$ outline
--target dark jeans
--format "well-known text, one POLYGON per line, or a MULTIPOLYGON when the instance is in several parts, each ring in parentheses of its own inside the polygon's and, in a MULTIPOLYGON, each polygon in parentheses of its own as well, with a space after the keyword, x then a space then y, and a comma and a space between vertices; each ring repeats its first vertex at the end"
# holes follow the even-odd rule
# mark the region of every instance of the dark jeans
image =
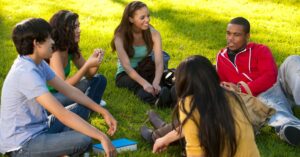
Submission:
POLYGON ((140 85, 135 81, 128 76, 126 72, 121 72, 123 73, 118 74, 116 78, 116 86, 120 88, 125 88, 129 89, 129 90, 134 92, 135 95, 143 101, 150 104, 155 104, 157 97, 153 96, 152 94, 145 91, 141 85, 140 85))
MULTIPOLYGON (((100 103, 102 97, 107 84, 107 80, 106 79, 103 75, 98 74, 96 75, 90 79, 85 78, 78 82, 75 86, 77 88, 83 92, 91 99, 98 104, 100 103)), ((57 93, 53 93, 53 96, 65 107, 71 104, 75 103, 75 102, 62 94, 58 92, 57 93)))

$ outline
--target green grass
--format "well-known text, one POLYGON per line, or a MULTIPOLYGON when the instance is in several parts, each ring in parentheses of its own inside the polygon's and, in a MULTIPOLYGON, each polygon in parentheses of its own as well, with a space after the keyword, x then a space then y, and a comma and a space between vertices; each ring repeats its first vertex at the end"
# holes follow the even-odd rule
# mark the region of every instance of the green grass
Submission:
MULTIPOLYGON (((251 24, 251 41, 261 43, 269 46, 273 53, 278 65, 280 65, 287 56, 293 54, 300 54, 300 4, 298 0, 267 0, 263 1, 257 0, 218 0, 213 1, 203 0, 161 0, 157 1, 145 0, 144 2, 149 6, 151 13, 151 24, 160 31, 162 37, 163 49, 171 55, 170 67, 176 67, 180 61, 189 56, 195 54, 205 55, 213 62, 218 51, 225 46, 225 31, 228 21, 233 18, 239 16, 247 17, 251 24)), ((151 146, 142 140, 139 133, 139 128, 146 119, 146 111, 152 107, 143 103, 139 100, 131 93, 126 90, 116 88, 114 82, 114 77, 116 70, 116 63, 117 59, 116 54, 111 52, 110 43, 115 28, 120 21, 125 5, 130 1, 120 0, 63 0, 40 1, 24 0, 13 1, 9 0, 0 0, 0 64, 0 86, 1 88, 5 77, 17 54, 10 37, 13 26, 18 22, 26 18, 33 17, 41 17, 47 20, 57 11, 63 9, 72 10, 80 15, 81 31, 81 36, 80 47, 85 57, 88 57, 94 48, 101 47, 106 50, 106 54, 105 59, 99 71, 107 77, 108 81, 108 85, 103 98, 107 101, 107 108, 115 117, 118 121, 118 131, 111 139, 126 137, 138 141, 138 151, 119 154, 122 156, 179 156, 179 147, 175 146, 171 146, 167 152, 157 155, 151 154, 151 146)), ((262 157, 300 156, 300 148, 290 146, 278 138, 271 127, 264 127, 261 132, 257 137, 257 143, 262 157)), ((90 122, 105 132, 104 123, 100 116, 93 114, 90 122)), ((154 109, 170 122, 171 109, 154 109)), ((300 115, 298 110, 296 115, 300 115)))

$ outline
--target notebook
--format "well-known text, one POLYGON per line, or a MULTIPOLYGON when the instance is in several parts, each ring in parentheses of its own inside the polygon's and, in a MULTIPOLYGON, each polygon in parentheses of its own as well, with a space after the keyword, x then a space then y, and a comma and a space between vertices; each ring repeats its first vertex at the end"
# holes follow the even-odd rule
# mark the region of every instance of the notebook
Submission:
MULTIPOLYGON (((123 151, 133 151, 137 150, 137 142, 132 140, 130 140, 126 138, 120 138, 122 139, 117 139, 112 141, 113 146, 115 147, 117 152, 119 153, 123 151)), ((96 153, 104 153, 104 148, 103 150, 102 144, 94 144, 93 147, 93 151, 96 153)))

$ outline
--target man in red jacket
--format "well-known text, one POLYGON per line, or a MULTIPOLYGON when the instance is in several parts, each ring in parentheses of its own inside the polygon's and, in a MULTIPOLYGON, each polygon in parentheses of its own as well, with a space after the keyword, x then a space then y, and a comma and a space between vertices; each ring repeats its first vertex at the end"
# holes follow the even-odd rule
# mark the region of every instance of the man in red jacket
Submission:
POLYGON ((221 86, 230 90, 246 92, 244 88, 237 84, 241 81, 247 83, 253 95, 259 97, 264 102, 277 110, 276 114, 272 116, 269 122, 269 125, 275 127, 276 131, 282 139, 293 145, 300 145, 300 120, 293 116, 289 100, 292 100, 296 105, 300 105, 300 94, 296 92, 300 90, 300 56, 291 56, 280 66, 278 78, 277 75, 277 68, 271 52, 268 47, 261 44, 253 43, 248 43, 250 35, 250 24, 246 18, 238 17, 231 20, 227 27, 226 35, 227 43, 227 47, 221 50, 217 55, 217 61, 216 68, 221 82, 221 86))

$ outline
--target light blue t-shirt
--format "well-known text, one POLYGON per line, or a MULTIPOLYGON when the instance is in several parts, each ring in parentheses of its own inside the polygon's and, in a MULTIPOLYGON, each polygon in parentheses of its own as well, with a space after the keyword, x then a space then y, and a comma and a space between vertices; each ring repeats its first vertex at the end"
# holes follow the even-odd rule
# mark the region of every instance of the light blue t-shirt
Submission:
POLYGON ((20 149, 22 145, 31 139, 44 132, 48 129, 48 124, 47 114, 45 110, 41 105, 36 102, 35 98, 49 91, 46 84, 47 81, 52 80, 55 76, 54 72, 49 68, 48 64, 44 61, 37 65, 33 61, 30 57, 26 56, 18 56, 14 62, 8 74, 7 75, 3 85, 1 99, 0 122, 0 152, 3 153, 20 149))
MULTIPOLYGON (((133 46, 134 50, 134 52, 135 52, 133 57, 129 58, 131 67, 134 68, 136 68, 137 67, 139 62, 144 58, 146 57, 147 53, 147 47, 144 45, 140 46, 133 46)), ((122 72, 125 71, 122 65, 121 64, 119 59, 118 58, 117 67, 117 71, 116 75, 117 75, 122 72)))

